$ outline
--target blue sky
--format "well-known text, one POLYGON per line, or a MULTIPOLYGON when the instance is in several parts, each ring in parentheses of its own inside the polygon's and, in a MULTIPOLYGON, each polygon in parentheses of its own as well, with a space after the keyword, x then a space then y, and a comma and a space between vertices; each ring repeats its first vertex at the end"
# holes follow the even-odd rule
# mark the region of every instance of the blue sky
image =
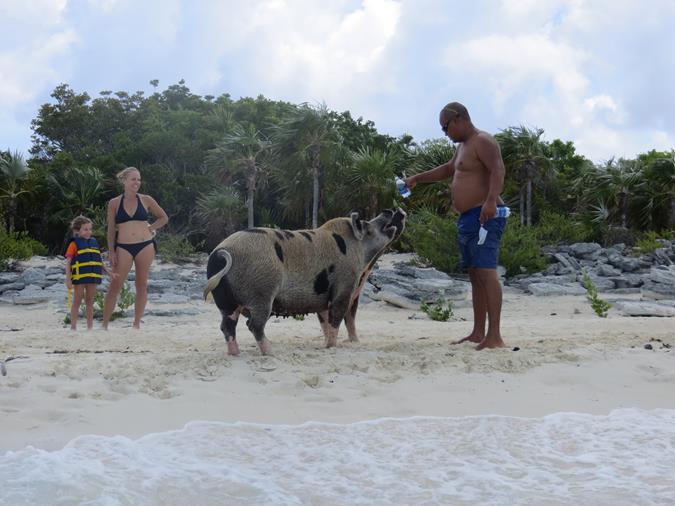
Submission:
POLYGON ((579 153, 599 162, 614 156, 632 157, 650 149, 675 149, 675 0, 479 0, 475 1, 405 0, 0 0, 0 148, 27 151, 30 146, 30 122, 56 85, 64 82, 95 97, 101 90, 152 91, 149 80, 160 79, 160 90, 183 79, 193 92, 201 95, 229 93, 232 97, 264 95, 270 99, 327 104, 329 108, 373 120, 378 130, 395 136, 410 132, 417 140, 439 137, 438 112, 448 101, 458 100, 467 106, 477 127, 493 133, 514 124, 544 128, 546 139, 573 140, 579 153))

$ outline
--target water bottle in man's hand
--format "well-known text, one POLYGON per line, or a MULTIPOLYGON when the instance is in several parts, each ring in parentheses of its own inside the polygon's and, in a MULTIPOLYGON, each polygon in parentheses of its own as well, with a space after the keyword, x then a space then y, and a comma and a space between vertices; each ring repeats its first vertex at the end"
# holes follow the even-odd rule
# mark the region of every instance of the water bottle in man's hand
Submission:
POLYGON ((399 178, 401 177, 396 176, 395 181, 396 186, 398 191, 403 198, 407 198, 411 195, 411 191, 407 186, 404 180, 405 179, 399 178))
MULTIPOLYGON (((497 211, 495 217, 496 218, 508 218, 510 215, 510 208, 502 205, 497 207, 497 211)), ((480 245, 484 244, 488 234, 488 231, 481 224, 479 231, 478 241, 477 244, 480 245)))

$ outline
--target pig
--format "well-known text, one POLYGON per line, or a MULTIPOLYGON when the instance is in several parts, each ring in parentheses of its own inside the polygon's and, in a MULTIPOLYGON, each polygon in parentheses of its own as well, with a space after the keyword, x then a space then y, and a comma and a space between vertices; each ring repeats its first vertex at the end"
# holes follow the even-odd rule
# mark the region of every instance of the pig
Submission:
POLYGON ((247 324, 264 356, 271 351, 265 333, 265 326, 271 314, 286 315, 318 313, 324 334, 326 347, 336 346, 339 324, 345 319, 350 339, 357 340, 354 322, 360 292, 377 259, 403 230, 406 216, 402 209, 394 211, 386 210, 370 221, 361 220, 357 213, 329 220, 317 229, 292 231, 266 228, 254 228, 234 233, 221 242, 210 254, 207 265, 207 282, 204 292, 205 300, 210 292, 222 316, 221 327, 230 355, 239 355, 239 348, 236 339, 236 327, 240 313, 248 318, 247 324))

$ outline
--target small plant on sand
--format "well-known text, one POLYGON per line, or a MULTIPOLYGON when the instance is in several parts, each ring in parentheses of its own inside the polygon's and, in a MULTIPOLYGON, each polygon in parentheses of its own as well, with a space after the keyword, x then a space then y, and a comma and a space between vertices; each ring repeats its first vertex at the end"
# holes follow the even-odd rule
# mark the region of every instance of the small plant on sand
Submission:
POLYGON ((294 319, 298 321, 304 321, 305 319, 305 314, 297 314, 292 316, 293 318, 294 319))
POLYGON ((429 302, 423 301, 420 306, 420 309, 429 316, 432 320, 439 321, 447 321, 455 316, 454 315, 452 304, 449 300, 446 305, 441 297, 434 302, 429 302))
POLYGON ((587 296, 592 308, 599 317, 607 317, 608 310, 611 308, 611 304, 600 298, 599 298, 597 290, 590 277, 586 271, 583 272, 583 284, 587 291, 587 296))

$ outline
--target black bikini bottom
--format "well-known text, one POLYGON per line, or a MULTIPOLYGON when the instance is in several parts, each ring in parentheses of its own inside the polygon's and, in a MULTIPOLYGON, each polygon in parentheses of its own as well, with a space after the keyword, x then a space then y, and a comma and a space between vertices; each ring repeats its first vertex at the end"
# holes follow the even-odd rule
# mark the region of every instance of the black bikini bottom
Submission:
POLYGON ((147 246, 151 244, 155 247, 155 252, 157 252, 157 248, 155 239, 149 240, 137 243, 130 243, 126 244, 120 243, 116 243, 116 248, 121 248, 127 251, 134 258, 147 246))

